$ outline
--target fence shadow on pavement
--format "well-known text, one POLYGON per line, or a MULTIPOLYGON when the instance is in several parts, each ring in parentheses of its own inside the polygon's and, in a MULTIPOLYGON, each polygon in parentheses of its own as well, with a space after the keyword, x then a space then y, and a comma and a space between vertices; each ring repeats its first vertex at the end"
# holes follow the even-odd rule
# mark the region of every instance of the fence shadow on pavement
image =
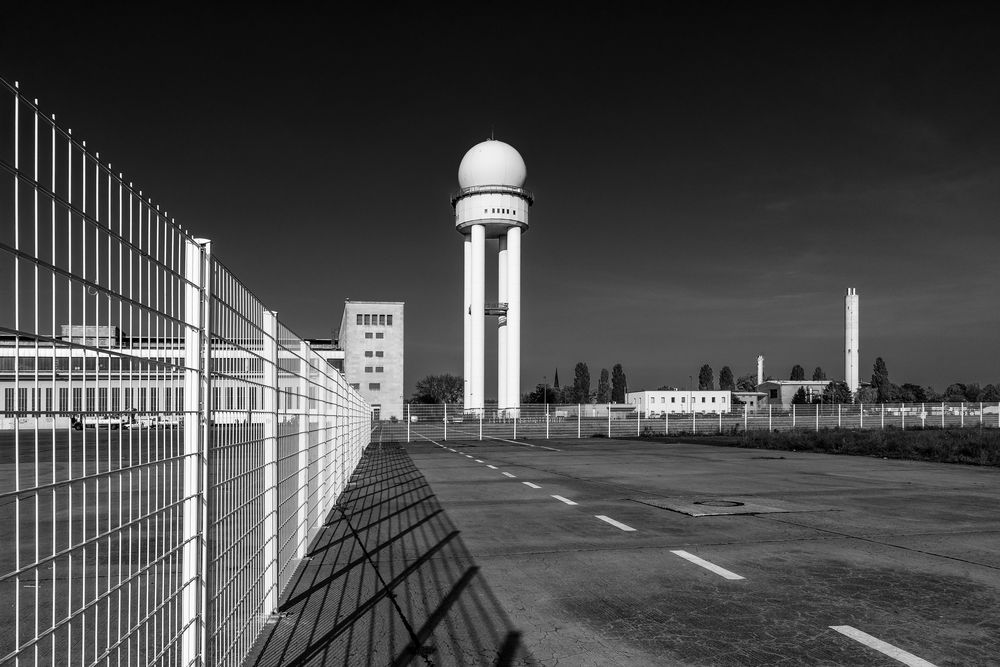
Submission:
POLYGON ((274 665, 528 665, 535 664, 452 524, 420 472, 400 444, 379 442, 374 437, 350 482, 282 596, 279 619, 265 627, 244 665, 259 667, 274 665))

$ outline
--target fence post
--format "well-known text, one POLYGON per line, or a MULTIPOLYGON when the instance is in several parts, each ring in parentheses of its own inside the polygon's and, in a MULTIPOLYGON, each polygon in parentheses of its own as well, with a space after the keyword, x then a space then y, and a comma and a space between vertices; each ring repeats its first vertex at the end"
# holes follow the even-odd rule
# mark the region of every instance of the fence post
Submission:
POLYGON ((182 574, 181 617, 178 624, 182 627, 180 662, 185 665, 200 665, 206 662, 207 608, 207 529, 209 421, 211 416, 210 367, 210 328, 211 242, 202 238, 185 242, 185 326, 184 416, 183 451, 184 455, 183 472, 184 495, 182 533, 182 574))
POLYGON ((818 404, 814 404, 815 408, 815 431, 818 432, 819 428, 819 409, 820 405, 818 404))
POLYGON ((842 404, 837 403, 838 411, 838 427, 839 429, 842 425, 842 404))
MULTIPOLYGON (((303 340, 297 350, 296 366, 298 370, 295 410, 297 425, 297 517, 296 558, 301 559, 306 556, 308 546, 310 518, 312 514, 310 506, 310 497, 314 497, 309 488, 312 453, 310 449, 310 441, 308 407, 308 399, 309 385, 307 380, 308 366, 306 356, 307 345, 303 340)), ((317 498, 315 504, 318 512, 321 501, 317 498)), ((317 468, 321 471, 321 464, 317 461, 317 468)), ((347 479, 342 479, 344 485, 347 479)), ((342 478, 344 471, 340 471, 342 478)), ((326 517, 319 517, 321 521, 326 517)))
POLYGON ((447 441, 447 404, 446 401, 443 405, 443 414, 444 436, 443 440, 447 441))
POLYGON ((483 437, 483 414, 485 410, 481 410, 479 414, 479 441, 482 441, 483 437))
POLYGON ((982 426, 984 421, 983 418, 983 407, 984 407, 982 402, 980 402, 979 406, 980 426, 982 426))
POLYGON ((769 406, 768 422, 769 428, 769 432, 772 431, 772 408, 773 406, 769 403, 768 408, 769 406))
POLYGON ((964 428, 964 418, 965 406, 965 402, 962 402, 960 406, 960 427, 964 428))
POLYGON ((550 417, 548 412, 546 412, 545 415, 546 433, 546 437, 547 441, 550 437, 550 417))
POLYGON ((641 437, 641 410, 637 410, 637 437, 641 437))
POLYGON ((517 422, 520 410, 520 408, 515 413, 513 421, 513 440, 516 440, 517 436, 517 422))
POLYGON ((744 403, 744 432, 748 432, 748 404, 744 403))
POLYGON ((582 438, 581 437, 581 423, 582 405, 578 403, 578 439, 582 438))
POLYGON ((278 525, 277 514, 278 510, 277 437, 277 321, 276 312, 263 310, 263 347, 262 352, 264 369, 263 424, 264 474, 264 559, 265 563, 264 580, 265 600, 263 608, 266 614, 273 614, 278 608, 278 584, 277 579, 278 557, 278 525))
POLYGON ((719 418, 719 434, 723 433, 722 432, 722 414, 721 409, 718 414, 719 418))
POLYGON ((792 407, 792 428, 794 429, 796 426, 796 417, 797 409, 796 411, 796 406, 793 402, 792 407))
POLYGON ((900 402, 901 427, 904 431, 905 429, 905 411, 904 404, 900 402))
POLYGON ((864 412, 863 409, 863 403, 859 403, 859 428, 862 429, 864 428, 863 417, 864 412))
POLYGON ((664 414, 665 420, 665 435, 669 435, 669 412, 665 410, 664 414))
POLYGON ((608 416, 608 437, 610 440, 611 436, 611 404, 609 403, 607 404, 608 416))
POLYGON ((406 406, 407 433, 407 443, 410 443, 411 436, 410 433, 410 426, 411 422, 410 413, 410 405, 409 402, 406 406))
POLYGON ((696 414, 692 409, 692 434, 696 434, 697 431, 696 426, 696 414))

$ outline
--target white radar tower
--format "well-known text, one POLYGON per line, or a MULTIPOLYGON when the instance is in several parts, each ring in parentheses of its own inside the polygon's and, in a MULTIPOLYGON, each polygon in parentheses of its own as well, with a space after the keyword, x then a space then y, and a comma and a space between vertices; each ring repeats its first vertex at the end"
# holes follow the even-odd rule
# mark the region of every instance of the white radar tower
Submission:
POLYGON ((498 410, 509 417, 515 413, 520 402, 520 333, 521 311, 520 261, 522 232, 528 229, 529 209, 533 201, 532 195, 522 187, 526 178, 526 166, 519 152, 507 143, 491 139, 473 146, 464 156, 459 166, 458 177, 460 190, 452 198, 456 229, 464 238, 464 409, 481 413, 484 408, 485 322, 487 316, 498 316, 498 410), (498 297, 496 302, 485 302, 485 240, 499 239, 498 297))

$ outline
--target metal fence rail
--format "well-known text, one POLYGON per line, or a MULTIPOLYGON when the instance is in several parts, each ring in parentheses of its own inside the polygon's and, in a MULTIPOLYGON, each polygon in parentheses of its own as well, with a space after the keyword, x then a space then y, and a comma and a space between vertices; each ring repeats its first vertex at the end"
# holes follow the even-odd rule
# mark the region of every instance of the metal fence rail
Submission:
POLYGON ((538 405, 529 403, 514 409, 466 411, 459 404, 407 404, 404 420, 383 423, 383 439, 404 442, 429 439, 436 440, 538 439, 701 434, 731 434, 755 430, 773 430, 839 428, 860 429, 911 428, 1000 427, 1000 403, 897 403, 893 404, 817 404, 785 406, 765 405, 755 410, 746 405, 716 412, 644 412, 629 404, 538 405))
POLYGON ((211 244, 187 233, 112 167, 10 85, 0 80, 0 396, 0 591, 5 604, 0 611, 0 664, 240 664, 358 460, 370 436, 369 407, 334 368, 282 324, 212 253, 211 244))

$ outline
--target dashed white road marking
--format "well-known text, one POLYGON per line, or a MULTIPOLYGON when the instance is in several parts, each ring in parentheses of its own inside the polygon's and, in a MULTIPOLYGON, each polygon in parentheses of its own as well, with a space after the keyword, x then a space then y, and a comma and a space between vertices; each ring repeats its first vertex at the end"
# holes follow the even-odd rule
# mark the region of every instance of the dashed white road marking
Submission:
POLYGON ((910 667, 935 667, 933 664, 914 655, 876 638, 851 626, 828 626, 832 629, 896 660, 910 667))
POLYGON ((502 472, 502 474, 510 478, 516 478, 516 475, 514 475, 508 472, 502 472))
POLYGON ((468 454, 464 455, 467 458, 473 459, 471 458, 474 458, 470 455, 466 455, 468 454))
POLYGON ((551 497, 560 501, 568 505, 577 505, 579 504, 562 496, 558 495, 552 495, 551 497))
POLYGON ((525 485, 531 488, 536 489, 540 489, 541 487, 540 486, 530 482, 521 482, 525 485))
POLYGON ((687 552, 682 550, 675 550, 670 553, 672 553, 693 563, 711 571, 729 580, 741 580, 745 578, 687 552))
POLYGON ((612 525, 624 531, 629 532, 634 532, 636 529, 603 515, 595 515, 595 517, 612 525))
POLYGON ((475 462, 480 463, 480 464, 485 463, 481 460, 475 459, 475 462))
POLYGON ((487 467, 493 469, 493 470, 497 470, 497 467, 489 464, 487 464, 487 467))

